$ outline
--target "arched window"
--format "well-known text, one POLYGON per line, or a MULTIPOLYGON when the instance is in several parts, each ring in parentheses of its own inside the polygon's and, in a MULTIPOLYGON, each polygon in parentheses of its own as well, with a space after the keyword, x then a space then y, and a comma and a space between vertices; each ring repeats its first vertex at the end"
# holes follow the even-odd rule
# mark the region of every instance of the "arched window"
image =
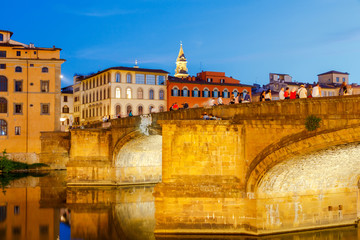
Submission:
POLYGON ((120 88, 116 88, 115 93, 116 98, 121 98, 121 92, 120 88))
POLYGON ((143 92, 142 88, 138 88, 137 91, 137 98, 139 99, 143 99, 143 92))
POLYGON ((215 88, 212 93, 212 97, 217 98, 219 97, 219 93, 218 89, 215 88))
POLYGON ((102 91, 100 89, 100 100, 102 100, 102 91))
POLYGON ((48 73, 48 71, 49 71, 47 67, 43 67, 42 69, 42 73, 48 73))
POLYGON ((165 91, 161 90, 159 92, 159 98, 160 100, 164 100, 164 92, 165 91))
POLYGON ((150 105, 149 108, 149 113, 154 113, 155 111, 155 107, 152 105, 150 105))
POLYGON ((224 89, 223 92, 223 96, 221 97, 225 98, 229 98, 229 96, 230 98, 229 93, 227 89, 224 89))
POLYGON ((192 97, 200 97, 199 91, 198 88, 194 88, 192 91, 192 97))
POLYGON ((0 41, 3 41, 3 34, 0 33, 0 41))
POLYGON ((154 90, 151 89, 149 92, 149 99, 154 99, 154 90))
POLYGON ((138 115, 142 115, 143 113, 143 106, 139 105, 141 106, 138 106, 138 115))
POLYGON ((206 87, 203 91, 203 97, 211 97, 209 95, 209 91, 206 87))
POLYGON ((132 92, 131 88, 127 88, 126 93, 127 99, 131 99, 132 97, 132 92))
POLYGON ((233 90, 233 93, 235 98, 238 97, 238 90, 234 89, 236 90, 233 90))
POLYGON ((132 106, 130 105, 128 105, 127 108, 127 114, 129 117, 129 114, 132 110, 132 106))
POLYGON ((7 113, 7 100, 4 98, 0 98, 0 113, 7 113))
POLYGON ((184 87, 182 90, 182 96, 184 97, 188 97, 189 96, 189 92, 188 88, 184 87))
POLYGON ((120 83, 120 73, 116 73, 116 82, 119 83, 120 83))
POLYGON ((176 87, 174 87, 171 91, 171 96, 179 96, 179 89, 176 87))
POLYGON ((2 136, 6 136, 7 134, 7 122, 5 120, 1 119, 0 120, 0 135, 2 136))
POLYGON ((18 65, 15 69, 15 72, 22 72, 22 68, 19 66, 18 65))
POLYGON ((164 112, 164 106, 160 105, 159 108, 159 112, 164 112))
POLYGON ((121 114, 121 106, 120 105, 116 105, 115 110, 115 112, 116 116, 120 116, 121 114))
POLYGON ((66 105, 65 105, 62 110, 64 114, 65 113, 69 113, 69 107, 66 105))
POLYGON ((132 78, 131 74, 127 74, 127 83, 132 83, 132 78))

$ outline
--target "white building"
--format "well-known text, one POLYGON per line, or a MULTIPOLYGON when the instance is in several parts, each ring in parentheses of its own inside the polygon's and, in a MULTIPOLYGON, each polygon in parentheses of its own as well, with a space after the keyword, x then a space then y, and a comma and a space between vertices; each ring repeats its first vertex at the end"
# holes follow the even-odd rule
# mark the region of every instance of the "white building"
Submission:
POLYGON ((69 86, 61 89, 61 116, 60 120, 61 124, 61 131, 68 131, 69 129, 73 124, 74 120, 73 116, 74 110, 73 88, 73 86, 69 86))

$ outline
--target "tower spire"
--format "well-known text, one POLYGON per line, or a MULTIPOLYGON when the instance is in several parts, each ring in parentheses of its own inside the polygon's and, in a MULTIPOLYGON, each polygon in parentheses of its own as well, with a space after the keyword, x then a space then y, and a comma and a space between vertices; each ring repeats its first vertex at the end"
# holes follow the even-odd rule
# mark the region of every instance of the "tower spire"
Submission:
POLYGON ((182 45, 182 41, 180 41, 180 48, 178 56, 176 62, 175 77, 185 78, 189 76, 187 66, 187 62, 183 49, 182 45))

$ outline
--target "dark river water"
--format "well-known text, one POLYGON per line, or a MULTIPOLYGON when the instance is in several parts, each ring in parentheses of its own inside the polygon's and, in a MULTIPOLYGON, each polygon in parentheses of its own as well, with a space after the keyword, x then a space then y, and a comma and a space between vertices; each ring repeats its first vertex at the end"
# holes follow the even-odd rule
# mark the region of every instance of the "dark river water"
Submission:
POLYGON ((33 240, 64 239, 108 239, 171 240, 177 240, 181 239, 194 240, 206 239, 211 240, 223 239, 232 240, 258 239, 271 240, 315 240, 319 239, 334 240, 344 239, 348 240, 357 239, 360 232, 356 227, 341 228, 326 230, 268 236, 259 238, 246 236, 204 236, 198 235, 192 236, 188 235, 176 236, 154 236, 155 221, 154 216, 155 210, 153 192, 154 185, 118 187, 66 187, 66 172, 58 171, 40 176, 36 173, 31 176, 23 175, 0 175, 1 186, 0 195, 0 239, 28 239, 33 240))

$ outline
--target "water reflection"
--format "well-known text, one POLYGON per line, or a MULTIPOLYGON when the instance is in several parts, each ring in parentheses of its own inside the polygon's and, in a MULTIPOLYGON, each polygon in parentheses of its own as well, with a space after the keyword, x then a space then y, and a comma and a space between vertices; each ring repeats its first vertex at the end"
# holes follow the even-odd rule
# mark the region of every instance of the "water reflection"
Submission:
POLYGON ((237 236, 211 236, 191 235, 172 236, 160 235, 155 237, 153 233, 155 227, 153 185, 122 187, 76 187, 66 188, 65 180, 66 172, 52 172, 46 177, 27 177, 13 181, 0 195, 0 239, 62 239, 92 239, 159 240, 178 240, 182 239, 193 240, 215 240, 219 239, 236 240, 256 239, 263 240, 291 240, 336 239, 350 240, 358 239, 358 229, 353 227, 289 234, 277 235, 265 237, 237 236))

